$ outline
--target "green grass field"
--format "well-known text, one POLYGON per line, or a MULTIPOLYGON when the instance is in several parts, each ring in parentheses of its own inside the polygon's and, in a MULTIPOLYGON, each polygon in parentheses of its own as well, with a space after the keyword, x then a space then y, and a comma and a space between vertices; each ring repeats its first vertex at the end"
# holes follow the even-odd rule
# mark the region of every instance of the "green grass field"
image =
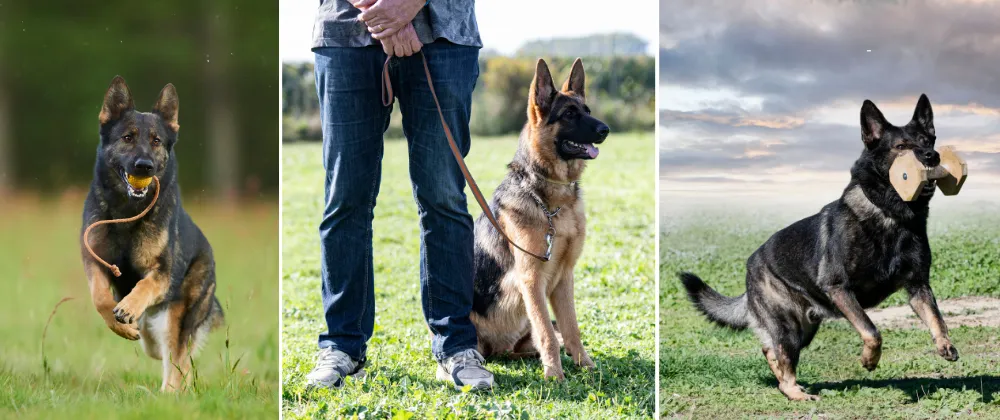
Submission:
MULTIPOLYGON (((869 374, 860 364, 861 340, 849 324, 841 320, 824 322, 812 345, 802 352, 798 373, 799 383, 823 399, 818 402, 789 402, 777 389, 777 383, 767 366, 756 337, 750 331, 736 332, 710 325, 690 306, 674 273, 681 270, 693 271, 722 293, 733 297, 745 291, 745 262, 748 256, 774 232, 811 212, 779 211, 782 216, 721 205, 673 213, 661 218, 661 345, 660 398, 662 417, 727 418, 739 417, 824 418, 935 418, 965 415, 982 418, 998 418, 1000 411, 1000 332, 997 328, 950 326, 952 341, 960 353, 960 360, 951 364, 937 356, 927 329, 881 329, 884 341, 882 358, 878 368, 869 374)), ((932 211, 930 227, 931 246, 935 253, 930 282, 938 299, 971 295, 1000 296, 1000 212, 996 205, 976 205, 977 212, 946 210, 932 211)), ((882 306, 906 304, 905 291, 894 295, 882 306)))
MULTIPOLYGON (((589 165, 583 181, 589 219, 587 245, 576 270, 576 301, 584 343, 598 367, 590 374, 572 366, 572 361, 563 354, 568 379, 563 383, 543 380, 539 361, 487 361, 487 367, 497 375, 494 391, 483 393, 462 393, 434 380, 435 363, 430 353, 427 331, 420 310, 418 264, 418 221, 407 172, 405 141, 386 142, 382 184, 375 217, 376 335, 370 340, 368 377, 363 381, 352 381, 340 390, 305 391, 304 376, 313 366, 317 334, 324 331, 320 295, 318 229, 323 203, 323 174, 318 143, 284 145, 283 198, 283 409, 286 418, 357 416, 367 418, 491 418, 628 418, 653 416, 655 356, 654 142, 652 133, 613 135, 601 148, 601 156, 589 165)), ((467 162, 487 196, 500 181, 517 145, 517 138, 475 139, 467 162)), ((475 216, 480 213, 470 195, 470 212, 475 216)))
POLYGON ((93 308, 80 258, 78 243, 83 195, 69 194, 62 198, 46 201, 27 199, 0 204, 0 343, 0 418, 141 418, 145 419, 274 418, 278 410, 278 272, 277 207, 275 203, 215 208, 189 200, 185 206, 213 244, 217 267, 217 295, 225 308, 227 326, 210 334, 207 344, 195 361, 197 371, 194 389, 180 395, 160 394, 161 363, 146 356, 138 343, 122 339, 109 330, 93 308), (64 297, 74 298, 60 305, 51 322, 44 345, 48 368, 44 369, 41 351, 43 329, 55 305, 64 297))

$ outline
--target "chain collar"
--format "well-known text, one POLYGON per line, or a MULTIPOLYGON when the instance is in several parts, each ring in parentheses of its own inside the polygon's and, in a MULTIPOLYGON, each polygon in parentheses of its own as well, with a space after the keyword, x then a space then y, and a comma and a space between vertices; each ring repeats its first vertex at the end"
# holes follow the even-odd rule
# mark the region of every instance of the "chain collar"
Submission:
POLYGON ((550 260, 553 247, 553 240, 556 234, 556 231, 554 225, 553 218, 557 216, 561 209, 561 207, 557 207, 554 211, 550 211, 546 205, 536 196, 536 195, 532 195, 533 198, 540 207, 547 219, 548 227, 545 237, 547 248, 545 254, 545 259, 546 261, 550 260))

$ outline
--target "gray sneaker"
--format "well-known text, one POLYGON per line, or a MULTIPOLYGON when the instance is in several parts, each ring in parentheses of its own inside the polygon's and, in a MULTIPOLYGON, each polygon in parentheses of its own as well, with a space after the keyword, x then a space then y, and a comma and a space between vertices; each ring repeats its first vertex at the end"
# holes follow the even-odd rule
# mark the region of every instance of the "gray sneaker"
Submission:
POLYGON ((475 349, 467 349, 452 356, 438 363, 438 367, 436 377, 439 380, 449 382, 453 384, 456 390, 460 390, 467 385, 471 385, 472 389, 477 390, 488 389, 492 388, 494 378, 493 374, 484 368, 482 364, 484 360, 483 356, 475 349))
POLYGON ((345 377, 352 377, 356 379, 361 379, 365 377, 364 364, 364 360, 360 361, 355 361, 348 355, 341 351, 332 349, 328 347, 321 350, 316 357, 316 364, 313 370, 306 376, 308 386, 311 388, 317 387, 330 388, 340 388, 344 383, 345 377))

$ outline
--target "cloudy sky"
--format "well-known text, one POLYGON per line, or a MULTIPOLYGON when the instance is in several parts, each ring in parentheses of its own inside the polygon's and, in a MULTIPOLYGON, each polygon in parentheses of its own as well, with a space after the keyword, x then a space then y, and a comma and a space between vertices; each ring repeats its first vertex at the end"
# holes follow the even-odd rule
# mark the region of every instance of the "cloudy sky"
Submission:
MULTIPOLYGON (((627 7, 618 7, 604 0, 478 0, 476 4, 477 23, 485 46, 505 54, 512 53, 526 41, 559 37, 573 37, 604 33, 627 32, 635 34, 648 42, 650 54, 654 53, 657 35, 657 24, 651 17, 656 15, 657 5, 655 1, 642 1, 630 2, 627 7)), ((290 0, 281 2, 280 18, 280 45, 282 61, 305 61, 313 58, 309 48, 313 21, 319 1, 290 0)))
POLYGON ((919 95, 926 92, 932 102, 939 145, 956 145, 969 162, 970 177, 960 196, 966 199, 997 197, 1000 185, 1000 2, 969 1, 909 2, 879 1, 743 1, 665 0, 660 10, 660 94, 661 192, 681 196, 795 194, 836 198, 849 180, 849 168, 862 151, 859 114, 864 99, 872 99, 893 125, 908 123, 919 95))

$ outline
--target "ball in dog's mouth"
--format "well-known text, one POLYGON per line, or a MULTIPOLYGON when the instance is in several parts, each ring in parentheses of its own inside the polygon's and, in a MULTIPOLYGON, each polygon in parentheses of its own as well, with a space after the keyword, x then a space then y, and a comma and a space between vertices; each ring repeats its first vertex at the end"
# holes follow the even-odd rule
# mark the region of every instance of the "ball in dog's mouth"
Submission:
POLYGON ((128 195, 134 198, 144 198, 152 181, 152 176, 144 177, 136 176, 128 173, 123 170, 120 170, 121 175, 127 186, 128 195))

